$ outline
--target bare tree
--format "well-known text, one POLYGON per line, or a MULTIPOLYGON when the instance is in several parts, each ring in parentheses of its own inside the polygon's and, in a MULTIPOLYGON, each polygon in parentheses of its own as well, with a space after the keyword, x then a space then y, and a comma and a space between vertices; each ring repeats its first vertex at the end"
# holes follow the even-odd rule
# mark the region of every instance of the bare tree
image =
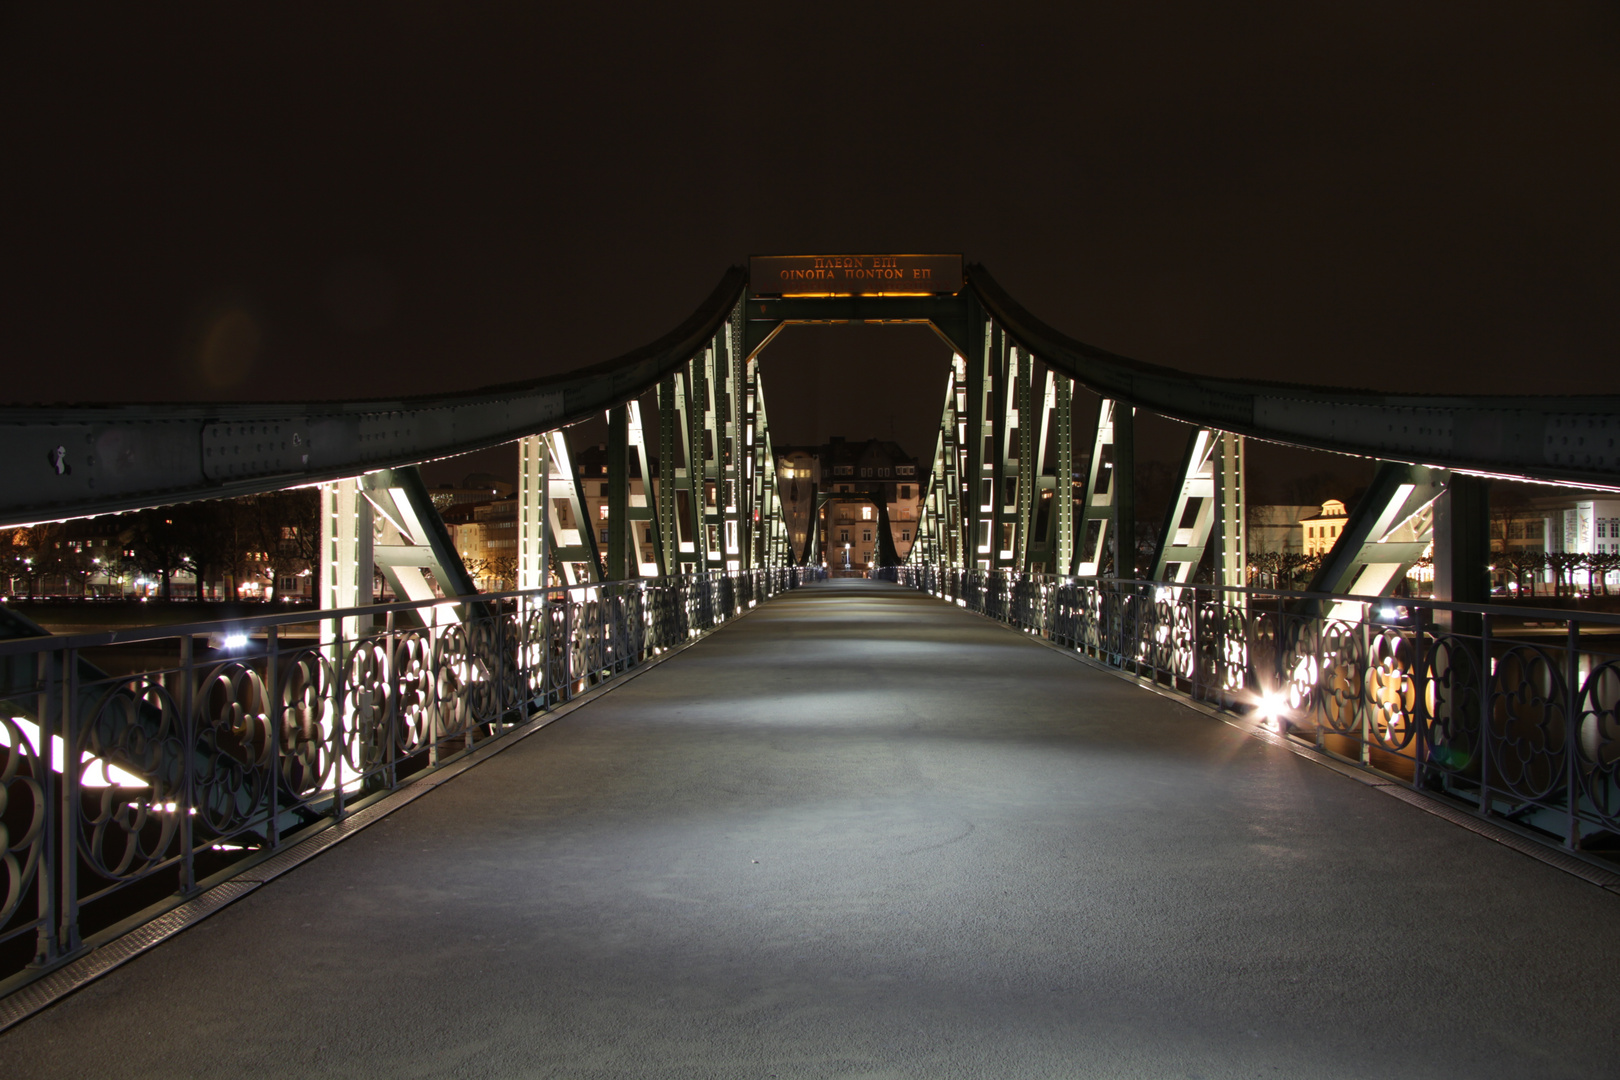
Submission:
POLYGON ((1323 562, 1322 553, 1308 554, 1295 552, 1285 554, 1284 565, 1284 579, 1287 586, 1291 588, 1307 584, 1313 579, 1323 562))
POLYGON ((157 576, 160 583, 160 598, 165 601, 172 600, 172 578, 177 573, 193 569, 189 551, 189 540, 183 516, 177 516, 178 507, 157 507, 137 512, 131 534, 131 548, 134 552, 133 563, 143 573, 157 576))
POLYGON ((1601 588, 1603 596, 1609 596, 1607 577, 1609 573, 1620 570, 1620 551, 1600 551, 1587 554, 1586 567, 1589 579, 1589 593, 1594 589, 1594 583, 1601 588))
POLYGON ((1286 567, 1286 553, 1278 551, 1261 551, 1252 553, 1249 558, 1250 569, 1257 583, 1265 587, 1278 589, 1282 588, 1281 579, 1286 567))
POLYGON ((249 544, 266 557, 273 582, 281 577, 295 576, 306 570, 312 571, 318 566, 320 541, 319 494, 313 488, 262 494, 243 501, 245 527, 249 544))
POLYGON ((1537 549, 1518 549, 1505 552, 1498 560, 1498 565, 1506 568, 1513 576, 1520 595, 1535 596, 1535 574, 1548 567, 1545 553, 1537 549))
POLYGON ((1568 581, 1568 590, 1571 595, 1574 591, 1574 572, 1583 562, 1584 554, 1575 552, 1548 552, 1545 556, 1548 567, 1552 570, 1554 577, 1554 596, 1565 596, 1565 582, 1568 581))
POLYGON ((30 547, 29 532, 27 528, 0 529, 0 573, 5 579, 5 590, 8 595, 15 595, 19 580, 26 580, 30 547))

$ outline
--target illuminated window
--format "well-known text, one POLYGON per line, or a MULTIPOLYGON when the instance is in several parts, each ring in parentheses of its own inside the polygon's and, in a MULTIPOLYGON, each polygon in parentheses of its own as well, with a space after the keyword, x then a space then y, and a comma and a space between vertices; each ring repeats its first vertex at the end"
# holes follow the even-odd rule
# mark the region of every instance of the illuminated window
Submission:
POLYGON ((603 502, 599 507, 599 519, 604 521, 609 519, 609 504, 603 502))
POLYGON ((862 507, 862 520, 872 520, 873 513, 871 505, 866 505, 862 507))

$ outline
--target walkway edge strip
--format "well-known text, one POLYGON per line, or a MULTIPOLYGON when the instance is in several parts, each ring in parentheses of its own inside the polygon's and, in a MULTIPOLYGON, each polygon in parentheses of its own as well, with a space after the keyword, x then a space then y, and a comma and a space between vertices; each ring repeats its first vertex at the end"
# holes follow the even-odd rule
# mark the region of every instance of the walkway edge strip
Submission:
POLYGON ((28 982, 0 999, 0 1034, 219 911, 463 773, 483 763, 581 707, 622 686, 761 608, 768 599, 735 615, 696 638, 680 644, 490 740, 460 760, 411 781, 397 791, 167 911, 87 953, 28 982))
POLYGON ((1598 866, 1536 838, 1519 833, 1391 779, 1356 768, 1287 737, 1247 723, 1202 703, 984 614, 950 605, 1085 665, 1161 696, 1179 705, 1219 721, 1258 741, 1284 749, 1310 762, 1383 793, 1547 865, 1577 877, 1612 894, 1620 895, 1620 874, 1598 866))

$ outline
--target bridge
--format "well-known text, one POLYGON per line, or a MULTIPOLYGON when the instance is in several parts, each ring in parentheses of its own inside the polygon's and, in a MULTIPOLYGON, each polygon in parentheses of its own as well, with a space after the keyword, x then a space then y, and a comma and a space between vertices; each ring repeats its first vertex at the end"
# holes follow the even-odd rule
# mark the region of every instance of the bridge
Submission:
MULTIPOLYGON (((749 1076, 774 1062, 789 1070, 981 1075, 1085 1014, 1019 1068, 1030 1074, 1195 1071, 1211 1060, 1334 1075, 1327 1052, 1373 1065, 1372 1044, 1443 1075, 1463 1052, 1477 1073, 1607 1060, 1607 1032, 1580 1027, 1582 974, 1609 938, 1619 878, 1603 854, 1620 830, 1620 666, 1612 649, 1620 617, 1492 604, 1487 586, 1489 485, 1494 478, 1620 489, 1620 399, 1426 396, 1190 376, 1071 340, 1030 314, 982 268, 949 256, 763 257, 727 272, 703 306, 668 337, 567 375, 426 400, 0 409, 0 443, 16 465, 0 479, 0 524, 35 522, 319 484, 323 528, 315 636, 292 613, 230 626, 48 636, 7 612, 2 644, 8 888, 0 955, 0 1022, 17 1023, 82 986, 174 993, 162 964, 199 979, 211 932, 239 943, 281 927, 287 954, 230 949, 285 974, 305 956, 381 950, 397 928, 411 941, 476 940, 400 961, 386 983, 538 966, 550 930, 499 956, 490 942, 534 914, 503 883, 552 867, 540 895, 568 913, 557 964, 576 973, 606 958, 571 1009, 635 1015, 514 1043, 586 1069, 631 1060, 600 1049, 617 1038, 681 1056, 750 1032, 797 1041, 724 1059, 749 1076), (794 551, 784 524, 759 356, 784 325, 910 321, 931 327, 952 349, 922 519, 905 563, 878 567, 877 581, 822 583, 816 530, 794 551), (1374 459, 1367 493, 1315 577, 1301 592, 1255 589, 1245 555, 1246 440, 1257 439, 1374 459), (416 467, 425 460, 514 443, 520 464, 517 590, 480 594, 453 546, 416 467), (1144 575, 1134 530, 1135 417, 1148 411, 1192 425, 1173 498, 1144 575), (586 521, 567 428, 604 412, 608 420, 606 543, 586 521), (1409 1022, 1341 1026, 1323 1002, 1385 992, 1399 1016, 1442 1015, 1468 1034, 1426 1043, 1409 1022), (1580 935, 1519 935, 1507 896, 1541 911, 1579 912, 1580 935), (1460 962, 1414 917, 1414 897, 1444 896, 1460 962), (1434 552, 1434 597, 1385 599, 1426 548, 1434 552), (1484 970, 1558 991, 1476 998, 1484 970), (1364 966, 1370 941, 1419 974, 1381 980, 1364 966), (717 1041, 681 1042, 667 1026, 681 1015, 704 1018, 717 1041), (292 926, 336 892, 393 889, 344 900, 346 912, 292 926), (826 1056, 831 1025, 859 1033, 847 1065, 826 1056), (579 847, 535 852, 509 822, 579 847), (658 867, 596 871, 673 844, 658 867), (891 1036, 906 1016, 927 1015, 923 1038, 891 1036), (1140 1026, 1149 1011, 1172 1019, 1174 1040, 1140 1026), (1535 1017, 1536 1036, 1505 1046, 1502 1033, 1535 1017), (370 584, 379 572, 400 599, 376 605, 370 584), (802 762, 768 762, 770 745, 802 748, 802 762), (877 1004, 897 978, 918 994, 877 1004), (1081 391, 1101 398, 1093 414, 1076 416, 1081 391)), ((0 1039, 0 1053, 33 1075, 58 1033, 104 1023, 106 1038, 130 1046, 131 1014, 94 988, 0 1039)), ((522 1009, 476 1010, 479 1047, 513 1037, 522 1009)), ((575 983, 536 976, 523 983, 532 1009, 554 1010, 575 983)), ((416 1019, 476 995, 407 994, 416 1019)), ((243 969, 220 962, 217 994, 240 990, 243 969)), ((269 1047, 288 1029, 267 1024, 239 1045, 269 1047)), ((352 988, 361 952, 324 976, 352 988)), ((87 1048, 63 1074, 100 1069, 87 1048)))

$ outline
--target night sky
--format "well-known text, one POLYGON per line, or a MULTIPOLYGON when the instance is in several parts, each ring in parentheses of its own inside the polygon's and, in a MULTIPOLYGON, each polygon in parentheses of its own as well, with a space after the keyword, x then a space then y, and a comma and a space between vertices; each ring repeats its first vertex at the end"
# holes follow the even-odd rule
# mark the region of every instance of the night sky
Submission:
MULTIPOLYGON (((345 398, 430 393, 562 371, 627 352, 673 328, 748 253, 941 251, 981 260, 1028 309, 1071 336, 1144 360, 1201 372, 1413 391, 1620 393, 1614 329, 1620 280, 1620 9, 1613 4, 1339 5, 1032 5, 584 5, 399 3, 371 5, 174 6, 27 4, 0 15, 5 277, 0 313, 5 398, 16 402, 345 398)), ((894 435, 915 455, 931 454, 946 354, 924 330, 790 330, 764 356, 779 441, 894 435)))

